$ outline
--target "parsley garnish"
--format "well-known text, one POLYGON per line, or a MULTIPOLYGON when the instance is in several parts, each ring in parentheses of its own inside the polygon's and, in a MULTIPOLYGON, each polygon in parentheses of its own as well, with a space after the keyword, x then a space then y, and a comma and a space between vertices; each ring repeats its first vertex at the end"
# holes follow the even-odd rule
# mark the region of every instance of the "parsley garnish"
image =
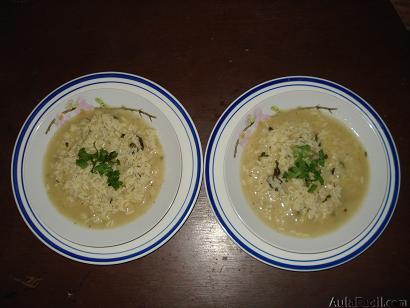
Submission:
POLYGON ((297 146, 293 149, 293 155, 295 159, 294 164, 283 174, 283 178, 287 181, 293 178, 302 179, 304 180, 309 193, 313 193, 317 188, 319 184, 323 185, 324 181, 321 175, 321 167, 323 167, 328 156, 321 150, 317 153, 314 152, 309 145, 303 145, 297 146))
POLYGON ((107 176, 107 184, 112 187, 116 190, 124 184, 119 179, 120 174, 119 170, 113 170, 113 165, 119 165, 120 161, 116 158, 119 154, 115 151, 109 152, 104 149, 96 150, 96 152, 92 154, 86 152, 85 148, 81 148, 78 153, 78 159, 76 160, 76 164, 83 169, 87 168, 90 162, 92 167, 90 171, 91 173, 100 173, 98 174, 107 176))

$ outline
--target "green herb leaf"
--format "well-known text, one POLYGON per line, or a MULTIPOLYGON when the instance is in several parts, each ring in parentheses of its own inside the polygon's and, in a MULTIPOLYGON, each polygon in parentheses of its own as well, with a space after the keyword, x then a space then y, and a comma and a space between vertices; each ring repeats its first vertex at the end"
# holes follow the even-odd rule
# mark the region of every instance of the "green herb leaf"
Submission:
POLYGON ((111 166, 106 163, 102 163, 97 165, 96 165, 94 169, 97 172, 101 175, 107 174, 112 170, 111 166))
POLYGON ((309 187, 308 192, 311 193, 312 193, 316 190, 317 186, 316 184, 313 184, 309 187))
POLYGON ((76 161, 76 165, 77 165, 83 169, 85 169, 88 165, 87 161, 86 161, 82 159, 77 159, 76 161))
POLYGON ((275 105, 272 105, 270 109, 274 112, 279 113, 280 112, 280 108, 275 105))
POLYGON ((104 162, 108 161, 108 157, 109 155, 108 151, 104 150, 105 149, 100 149, 100 151, 98 153, 98 161, 103 162, 104 162))
POLYGON ((82 160, 86 161, 91 160, 93 156, 90 154, 86 152, 85 148, 82 148, 79 150, 78 157, 81 161, 82 160))
POLYGON ((107 177, 107 184, 112 187, 116 190, 123 184, 120 180, 119 182, 119 176, 120 174, 118 170, 112 171, 112 170, 108 172, 107 177))
POLYGON ((293 165, 288 170, 283 173, 283 178, 287 181, 293 178, 299 179, 303 179, 305 183, 306 187, 308 187, 308 192, 312 193, 316 190, 318 185, 314 182, 317 182, 324 186, 324 180, 321 174, 321 167, 324 167, 327 156, 321 149, 317 154, 312 150, 311 145, 304 145, 296 146, 293 150, 293 155, 295 160, 293 165))
POLYGON ((100 105, 101 108, 105 108, 109 107, 108 104, 105 103, 101 98, 97 97, 98 98, 95 98, 96 103, 100 105))
POLYGON ((99 174, 107 176, 107 184, 112 187, 116 190, 124 184, 119 179, 120 174, 119 170, 113 170, 112 166, 121 164, 117 158, 118 154, 116 151, 108 152, 107 150, 103 149, 98 150, 97 147, 95 153, 91 154, 86 152, 85 148, 81 148, 78 153, 78 158, 75 164, 84 169, 89 166, 89 161, 92 166, 90 172, 99 174))

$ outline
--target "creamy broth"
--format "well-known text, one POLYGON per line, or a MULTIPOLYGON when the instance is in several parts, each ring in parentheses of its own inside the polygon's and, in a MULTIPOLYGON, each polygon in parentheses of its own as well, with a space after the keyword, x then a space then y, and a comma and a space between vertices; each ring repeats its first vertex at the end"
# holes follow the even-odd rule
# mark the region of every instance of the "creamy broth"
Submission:
POLYGON ((164 154, 155 130, 144 120, 130 111, 106 108, 97 108, 91 111, 82 112, 70 119, 61 127, 50 140, 44 160, 44 179, 48 195, 55 207, 65 216, 76 224, 97 229, 115 227, 129 222, 141 215, 153 204, 160 190, 164 175, 164 154), (107 185, 107 177, 99 174, 90 172, 91 165, 84 169, 80 168, 76 163, 80 148, 85 148, 89 153, 93 153, 98 149, 104 149, 110 152, 116 150, 118 162, 114 168, 120 172, 119 180, 123 182, 122 186, 116 190, 107 185))
POLYGON ((241 185, 248 202, 257 215, 270 227, 283 233, 302 237, 315 236, 332 231, 346 222, 359 208, 366 194, 369 180, 369 168, 367 158, 367 153, 355 135, 340 122, 318 110, 312 109, 294 109, 288 111, 280 112, 264 121, 259 122, 244 148, 241 159, 241 185), (307 145, 314 154, 320 151, 326 154, 324 166, 320 167, 323 185, 318 182, 314 182, 317 187, 313 192, 308 192, 309 186, 300 178, 284 178, 285 172, 291 170, 295 163, 295 148, 307 145))

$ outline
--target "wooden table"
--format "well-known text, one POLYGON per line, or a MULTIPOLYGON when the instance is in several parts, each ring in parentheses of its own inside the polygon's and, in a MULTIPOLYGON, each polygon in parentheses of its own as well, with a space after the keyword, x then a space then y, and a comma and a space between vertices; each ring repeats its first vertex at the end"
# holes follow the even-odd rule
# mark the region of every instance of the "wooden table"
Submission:
POLYGON ((410 216, 408 183, 410 162, 410 146, 408 141, 410 100, 410 38, 389 1, 237 1, 197 1, 191 4, 184 4, 173 1, 132 1, 128 3, 87 1, 75 4, 67 1, 60 5, 57 1, 4 0, 0 6, 2 68, 0 75, 2 99, 1 106, 1 162, 0 269, 0 306, 142 306, 327 307, 332 297, 356 296, 410 299, 409 269, 410 251, 410 216), (116 266, 92 266, 71 261, 53 252, 36 239, 23 222, 16 208, 11 189, 9 174, 12 148, 19 129, 29 112, 47 93, 68 80, 87 73, 112 70, 134 73, 155 81, 173 93, 184 105, 196 123, 204 149, 213 125, 225 108, 241 93, 260 82, 287 75, 310 75, 329 79, 350 88, 371 103, 387 123, 395 139, 401 159, 402 179, 400 198, 391 222, 381 237, 371 248, 351 262, 330 270, 310 273, 296 273, 270 267, 252 258, 238 248, 221 229, 211 211, 203 188, 192 213, 182 229, 160 249, 142 259, 116 266), (42 279, 27 287, 31 277, 42 279))

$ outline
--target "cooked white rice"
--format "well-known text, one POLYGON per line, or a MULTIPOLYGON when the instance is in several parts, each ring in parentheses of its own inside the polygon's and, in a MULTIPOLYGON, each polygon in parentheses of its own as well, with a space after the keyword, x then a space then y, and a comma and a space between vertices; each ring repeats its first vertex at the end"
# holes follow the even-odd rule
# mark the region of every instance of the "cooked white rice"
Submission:
POLYGON ((297 215, 297 219, 301 222, 308 220, 322 220, 329 216, 341 203, 341 187, 339 183, 341 168, 337 168, 337 174, 332 174, 332 169, 341 162, 334 156, 330 154, 321 172, 325 185, 319 185, 313 193, 309 192, 304 180, 292 178, 288 181, 281 182, 276 177, 271 183, 273 190, 267 180, 273 173, 277 161, 282 174, 294 164, 293 150, 296 146, 309 145, 314 152, 320 151, 319 141, 325 132, 318 132, 315 138, 315 133, 308 122, 304 121, 297 124, 284 123, 272 130, 268 130, 268 122, 260 122, 263 128, 257 142, 252 144, 251 155, 254 159, 241 163, 242 173, 247 176, 242 177, 242 185, 247 189, 252 188, 252 193, 259 197, 254 199, 253 204, 269 221, 275 219, 277 225, 283 225, 286 217, 297 215), (276 210, 276 215, 272 215, 274 204, 280 204, 280 208, 276 210), (262 152, 267 153, 263 157, 259 157, 262 152))

